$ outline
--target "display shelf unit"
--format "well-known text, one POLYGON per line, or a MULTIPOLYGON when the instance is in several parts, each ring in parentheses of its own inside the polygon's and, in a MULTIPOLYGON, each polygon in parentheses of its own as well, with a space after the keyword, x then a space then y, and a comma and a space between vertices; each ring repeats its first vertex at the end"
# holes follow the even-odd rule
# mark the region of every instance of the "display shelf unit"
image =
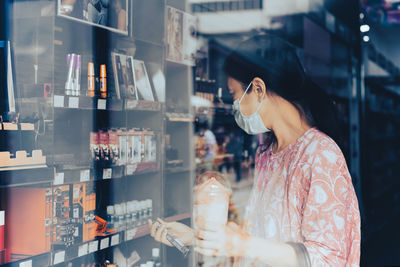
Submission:
MULTIPOLYGON (((12 50, 15 86, 15 99, 20 122, 28 121, 34 125, 34 148, 42 150, 46 160, 46 168, 5 171, 0 171, 0 210, 5 210, 6 224, 5 237, 6 260, 0 263, 9 266, 60 266, 112 262, 126 264, 128 256, 136 250, 144 262, 151 258, 151 248, 160 248, 163 266, 191 266, 193 257, 184 258, 175 254, 175 248, 165 248, 149 236, 149 229, 147 225, 119 231, 109 236, 103 236, 90 230, 94 222, 91 216, 95 215, 111 223, 117 218, 127 218, 129 202, 152 199, 153 219, 160 217, 170 222, 179 221, 190 225, 193 181, 194 180, 192 138, 193 134, 190 98, 192 94, 191 66, 169 61, 166 55, 167 5, 186 11, 186 1, 128 0, 128 36, 122 35, 106 29, 57 16, 57 1, 19 1, 5 0, 8 4, 4 12, 8 14, 9 23, 1 25, 8 34, 5 39, 10 41, 12 50), (11 244, 9 228, 21 227, 11 215, 11 204, 2 191, 11 196, 18 191, 26 192, 37 191, 38 197, 24 202, 40 207, 45 204, 37 202, 46 194, 51 211, 48 219, 33 216, 31 231, 36 231, 35 227, 44 227, 48 233, 48 246, 39 252, 25 248, 22 254, 17 248, 24 244, 11 244), (118 98, 111 53, 116 52, 132 56, 136 60, 144 60, 155 101, 122 96, 118 98), (68 95, 65 89, 68 71, 68 54, 81 54, 81 72, 80 95, 68 95), (95 96, 91 97, 87 89, 89 62, 93 62, 96 77, 100 77, 100 65, 105 64, 107 77, 107 97, 101 96, 97 87, 95 96), (170 136, 171 144, 183 162, 183 167, 167 169, 165 155, 165 134, 170 136), (165 77, 165 95, 164 100, 155 90, 156 85, 153 79, 156 74, 165 77), (115 132, 119 132, 118 153, 114 154, 111 137, 115 132), (61 235, 58 229, 73 229, 74 235, 61 235), (100 154, 91 148, 91 144, 101 148, 100 154), (145 150, 135 151, 139 147, 137 139, 145 150), (110 212, 110 206, 114 209, 115 214, 110 212), (140 159, 134 157, 138 153, 140 159)), ((36 242, 42 242, 47 237, 41 236, 36 242)))

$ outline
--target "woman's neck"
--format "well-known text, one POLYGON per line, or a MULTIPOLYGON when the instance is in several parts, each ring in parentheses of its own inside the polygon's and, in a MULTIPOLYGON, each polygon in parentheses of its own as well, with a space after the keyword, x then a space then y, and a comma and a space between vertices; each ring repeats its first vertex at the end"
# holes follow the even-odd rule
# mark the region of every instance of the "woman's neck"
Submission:
POLYGON ((281 115, 277 117, 275 122, 272 127, 277 142, 274 144, 273 151, 275 153, 280 151, 287 147, 288 145, 293 144, 308 130, 312 127, 300 116, 297 110, 292 110, 290 111, 286 110, 283 112, 279 112, 281 115))

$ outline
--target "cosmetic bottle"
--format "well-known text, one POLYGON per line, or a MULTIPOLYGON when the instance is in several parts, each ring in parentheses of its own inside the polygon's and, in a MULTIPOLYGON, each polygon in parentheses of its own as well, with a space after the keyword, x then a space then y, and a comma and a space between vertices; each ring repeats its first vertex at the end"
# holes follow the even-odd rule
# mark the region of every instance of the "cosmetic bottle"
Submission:
POLYGON ((77 96, 81 95, 80 94, 80 90, 81 76, 81 55, 77 55, 76 58, 75 76, 74 85, 74 89, 72 95, 77 96))
POLYGON ((93 62, 89 62, 88 65, 88 96, 90 97, 94 97, 95 95, 95 81, 94 66, 93 62))
POLYGON ((100 70, 100 94, 101 98, 107 98, 107 86, 106 69, 106 65, 104 64, 102 64, 100 70))
MULTIPOLYGON (((75 54, 71 54, 68 64, 68 71, 67 80, 65 84, 65 94, 68 95, 72 95, 72 93, 74 86, 74 68, 75 64, 76 56, 75 54)), ((68 55, 67 57, 67 62, 68 60, 68 55)))

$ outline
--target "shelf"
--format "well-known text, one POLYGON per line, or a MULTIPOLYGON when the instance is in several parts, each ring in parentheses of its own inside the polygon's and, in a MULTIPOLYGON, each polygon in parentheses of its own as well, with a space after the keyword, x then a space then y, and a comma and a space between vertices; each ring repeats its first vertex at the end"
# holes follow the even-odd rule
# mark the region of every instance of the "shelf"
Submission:
POLYGON ((53 182, 54 172, 54 168, 46 167, 44 168, 40 168, 26 169, 6 171, 0 171, 0 187, 4 187, 24 185, 42 184, 49 183, 53 182))
POLYGON ((191 216, 191 214, 189 213, 182 213, 184 214, 180 214, 173 216, 168 217, 164 219, 164 221, 169 222, 179 221, 190 218, 191 216))
POLYGON ((59 108, 75 110, 96 110, 119 111, 125 110, 129 111, 133 110, 144 111, 160 111, 163 103, 152 101, 139 100, 129 99, 123 99, 109 98, 105 99, 99 98, 93 98, 85 96, 76 96, 54 95, 53 98, 53 104, 52 102, 54 108, 59 108))
POLYGON ((167 112, 166 115, 167 120, 170 122, 194 122, 195 120, 195 119, 192 114, 188 113, 177 113, 167 112))
POLYGON ((124 109, 129 111, 130 110, 149 111, 160 111, 162 106, 162 103, 160 102, 148 101, 143 100, 125 99, 124 105, 124 109))
POLYGON ((75 96, 57 95, 53 95, 53 107, 56 108, 72 109, 81 110, 99 110, 118 111, 122 111, 123 107, 123 101, 118 99, 109 98, 105 99, 99 98, 93 98, 85 96, 75 96))
POLYGON ((51 254, 48 252, 41 254, 37 255, 16 261, 11 262, 3 265, 1 266, 8 267, 38 267, 49 266, 50 264, 51 254))
POLYGON ((166 170, 167 173, 175 173, 184 172, 188 172, 192 170, 190 167, 183 167, 177 166, 179 167, 167 167, 166 170))
MULTIPOLYGON (((132 241, 139 238, 146 236, 150 234, 150 230, 147 224, 134 228, 131 228, 126 230, 103 237, 98 237, 94 240, 86 242, 82 244, 76 245, 70 247, 65 250, 59 250, 54 252, 52 256, 52 264, 58 264, 78 258, 110 247, 118 245, 124 242, 132 241)), ((166 222, 170 222, 183 220, 191 217, 189 212, 183 214, 179 214, 175 216, 168 217, 164 219, 166 222)))

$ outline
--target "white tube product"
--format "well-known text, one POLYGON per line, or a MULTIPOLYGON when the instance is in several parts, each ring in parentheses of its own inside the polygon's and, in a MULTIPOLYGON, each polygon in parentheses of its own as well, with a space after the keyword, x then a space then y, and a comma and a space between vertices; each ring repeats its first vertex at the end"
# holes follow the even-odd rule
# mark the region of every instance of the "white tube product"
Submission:
POLYGON ((81 55, 77 55, 76 57, 76 61, 74 85, 73 95, 75 96, 79 96, 80 95, 80 91, 81 75, 81 55))
POLYGON ((74 70, 75 61, 76 55, 72 53, 69 62, 67 80, 65 84, 65 94, 68 95, 72 95, 73 90, 74 86, 73 76, 74 74, 73 70, 74 70))

